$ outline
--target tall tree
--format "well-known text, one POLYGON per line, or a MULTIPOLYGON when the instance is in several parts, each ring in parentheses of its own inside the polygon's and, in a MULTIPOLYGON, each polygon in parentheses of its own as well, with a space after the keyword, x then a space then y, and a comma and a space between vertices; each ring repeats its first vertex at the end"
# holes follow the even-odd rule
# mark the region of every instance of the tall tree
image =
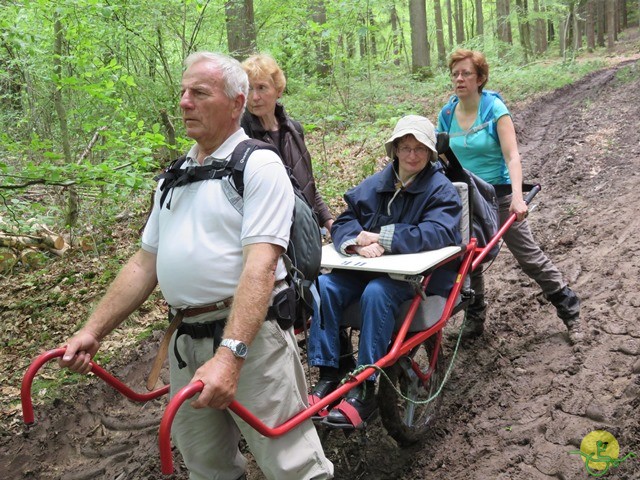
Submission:
POLYGON ((463 0, 455 0, 455 7, 454 14, 455 18, 456 34, 456 43, 461 44, 465 41, 464 28, 464 23, 463 0))
POLYGON ((500 39, 503 43, 512 44, 512 35, 511 24, 509 19, 510 13, 510 4, 509 0, 496 0, 497 28, 499 41, 500 39))
POLYGON ((254 16, 253 0, 226 0, 225 6, 228 48, 231 55, 238 59, 242 60, 255 51, 257 46, 254 16))
POLYGON ((588 51, 592 52, 595 48, 595 15, 596 11, 595 0, 587 0, 586 9, 586 21, 585 25, 587 46, 588 51))
POLYGON ((525 63, 527 64, 532 53, 531 40, 531 34, 529 20, 528 4, 527 0, 516 0, 518 25, 519 31, 520 43, 523 49, 525 63))
POLYGON ((411 33, 412 57, 412 72, 421 76, 427 76, 430 72, 430 52, 427 35, 426 0, 409 0, 409 10, 411 33))
POLYGON ((454 45, 453 34, 453 21, 452 4, 452 0, 446 0, 447 12, 448 37, 448 44, 450 49, 452 49, 454 45))
POLYGON ((546 22, 543 16, 543 12, 542 8, 540 4, 540 0, 534 0, 534 14, 536 19, 534 28, 535 32, 534 39, 535 37, 535 53, 539 55, 543 53, 547 50, 547 45, 546 22))
POLYGON ((609 51, 613 51, 615 44, 615 22, 616 6, 614 0, 610 0, 607 4, 606 16, 607 26, 607 48, 609 51))
MULTIPOLYGON (((53 65, 55 80, 53 97, 55 109, 59 120, 60 134, 64 156, 66 163, 72 163, 71 148, 69 136, 67 113, 62 94, 63 78, 63 70, 62 66, 64 35, 64 31, 60 11, 56 10, 54 13, 54 46, 53 65)), ((79 197, 77 192, 73 185, 67 188, 67 201, 65 219, 65 225, 73 227, 77 224, 79 209, 79 197)))
POLYGON ((475 0, 475 5, 476 27, 476 33, 479 37, 484 35, 483 8, 482 4, 483 4, 482 0, 475 0))
POLYGON ((567 49, 566 47, 567 45, 568 27, 570 19, 570 14, 567 14, 566 17, 561 17, 559 20, 558 31, 559 29, 559 48, 561 57, 566 58, 567 49))
POLYGON ((446 52, 444 40, 443 23, 442 16, 442 12, 440 0, 434 0, 434 13, 436 29, 436 39, 438 54, 438 64, 442 66, 446 65, 446 52))
POLYGON ((575 51, 579 51, 582 46, 582 28, 580 7, 579 2, 573 3, 573 11, 572 15, 573 23, 573 47, 575 51))
MULTIPOLYGON (((331 68, 331 59, 330 46, 327 38, 321 33, 314 36, 316 55, 316 72, 321 78, 325 78, 329 76, 331 68)), ((327 22, 327 17, 326 8, 324 0, 311 0, 310 4, 311 10, 311 15, 312 19, 322 30, 327 22)), ((351 43, 349 37, 347 37, 347 49, 350 58, 353 56, 351 43)))
POLYGON ((596 0, 597 12, 596 29, 597 27, 597 45, 601 47, 605 47, 605 39, 604 35, 606 31, 606 13, 605 4, 606 0, 596 0))
POLYGON ((393 57, 393 61, 396 66, 400 65, 400 55, 401 39, 400 20, 399 20, 395 2, 390 6, 390 23, 392 32, 391 33, 393 57))

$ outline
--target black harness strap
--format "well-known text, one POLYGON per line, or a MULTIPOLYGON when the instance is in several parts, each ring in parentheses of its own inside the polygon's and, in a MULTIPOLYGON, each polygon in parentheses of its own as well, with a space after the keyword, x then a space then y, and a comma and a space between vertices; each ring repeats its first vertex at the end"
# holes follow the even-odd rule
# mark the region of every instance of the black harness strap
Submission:
POLYGON ((214 338, 213 349, 214 354, 221 341, 224 328, 226 324, 226 319, 208 322, 194 323, 181 323, 177 330, 174 346, 174 353, 180 370, 188 365, 182 358, 178 350, 178 340, 180 336, 185 334, 194 339, 214 338))
MULTIPOLYGON (((218 179, 228 177, 231 173, 231 169, 219 164, 215 164, 203 166, 190 166, 186 168, 180 168, 186 159, 177 163, 163 173, 155 177, 156 181, 164 180, 160 187, 162 194, 160 200, 160 206, 163 206, 169 191, 176 187, 184 186, 190 183, 213 179, 218 179)), ((170 209, 171 198, 167 204, 167 209, 170 209)))
MULTIPOLYGON (((232 154, 230 160, 218 160, 209 165, 201 166, 190 166, 186 168, 181 168, 186 160, 186 155, 178 158, 161 174, 155 177, 156 181, 164 180, 160 186, 161 195, 160 206, 162 208, 168 194, 173 188, 184 186, 190 183, 227 177, 232 176, 236 190, 242 198, 244 187, 243 173, 249 156, 257 149, 268 149, 278 154, 277 148, 265 142, 253 139, 249 139, 241 142, 237 145, 232 154)), ((171 197, 167 204, 167 209, 170 209, 171 197)))

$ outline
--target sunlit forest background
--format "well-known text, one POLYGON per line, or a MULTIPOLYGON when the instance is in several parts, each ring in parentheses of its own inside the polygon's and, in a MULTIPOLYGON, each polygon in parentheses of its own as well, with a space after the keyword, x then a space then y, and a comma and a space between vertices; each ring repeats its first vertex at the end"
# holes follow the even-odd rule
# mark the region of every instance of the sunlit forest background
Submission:
POLYGON ((318 185, 333 206, 346 189, 377 169, 385 157, 381 144, 399 116, 414 112, 433 119, 451 91, 445 63, 450 52, 458 47, 484 50, 491 62, 490 88, 500 91, 511 104, 568 83, 603 65, 621 35, 638 25, 640 0, 265 0, 1 0, 0 19, 0 258, 3 273, 30 262, 42 262, 41 255, 62 255, 67 248, 100 249, 115 221, 127 216, 144 219, 155 173, 191 144, 184 134, 178 103, 183 59, 195 50, 222 51, 241 60, 254 51, 273 54, 289 78, 283 101, 290 115, 304 124, 318 185), (64 244, 47 241, 45 250, 24 247, 41 245, 46 238, 62 235, 64 244))

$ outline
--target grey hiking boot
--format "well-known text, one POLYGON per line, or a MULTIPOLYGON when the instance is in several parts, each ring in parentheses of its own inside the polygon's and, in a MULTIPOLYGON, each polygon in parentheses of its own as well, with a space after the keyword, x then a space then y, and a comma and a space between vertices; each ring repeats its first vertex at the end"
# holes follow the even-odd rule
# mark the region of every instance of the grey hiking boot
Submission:
POLYGON ((569 331, 570 330, 579 325, 580 305, 580 298, 567 286, 566 286, 554 293, 546 296, 547 298, 556 308, 558 317, 562 319, 569 331))
POLYGON ((471 340, 480 337, 484 330, 484 325, 486 317, 486 303, 484 299, 484 295, 476 295, 473 302, 468 307, 466 312, 464 324, 461 336, 463 340, 471 340))

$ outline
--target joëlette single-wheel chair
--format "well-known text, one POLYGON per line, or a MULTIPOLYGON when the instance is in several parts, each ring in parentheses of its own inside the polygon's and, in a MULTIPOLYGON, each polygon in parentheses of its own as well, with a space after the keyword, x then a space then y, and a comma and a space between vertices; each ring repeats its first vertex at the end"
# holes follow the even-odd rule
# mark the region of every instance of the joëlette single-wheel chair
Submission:
MULTIPOLYGON (((473 298, 473 293, 468 287, 468 274, 478 268, 515 220, 514 213, 485 246, 479 247, 470 230, 472 216, 470 196, 472 191, 466 182, 453 181, 462 199, 463 211, 461 225, 463 244, 432 251, 403 255, 386 255, 371 259, 358 256, 341 256, 331 244, 323 248, 322 264, 324 268, 383 272, 414 285, 416 293, 412 300, 403 304, 396 322, 397 330, 387 353, 372 366, 353 372, 345 383, 313 405, 303 410, 280 425, 267 426, 236 400, 227 407, 260 433, 268 437, 276 437, 282 435, 336 402, 350 390, 364 381, 379 369, 384 370, 386 379, 379 382, 377 398, 382 421, 389 434, 401 445, 412 444, 421 438, 434 420, 441 398, 437 393, 446 378, 441 345, 443 329, 452 316, 465 309, 473 298), (457 278, 443 306, 438 306, 442 313, 436 322, 428 320, 428 308, 425 292, 431 273, 440 266, 453 261, 460 261, 457 278)), ((159 445, 162 473, 166 475, 173 473, 173 463, 170 440, 171 425, 178 410, 185 401, 202 391, 203 383, 199 381, 183 387, 168 403, 159 428, 159 445)), ((34 416, 31 390, 34 377, 45 363, 64 354, 64 347, 42 353, 33 361, 23 377, 21 392, 24 423, 34 424, 34 416)), ((91 371, 131 400, 143 402, 160 397, 170 391, 168 386, 144 394, 136 393, 95 363, 91 361, 91 371)), ((461 177, 462 168, 449 146, 447 134, 438 134, 438 150, 446 161, 447 174, 454 179, 461 177)), ((540 190, 540 185, 534 185, 524 199, 528 204, 540 190)))

